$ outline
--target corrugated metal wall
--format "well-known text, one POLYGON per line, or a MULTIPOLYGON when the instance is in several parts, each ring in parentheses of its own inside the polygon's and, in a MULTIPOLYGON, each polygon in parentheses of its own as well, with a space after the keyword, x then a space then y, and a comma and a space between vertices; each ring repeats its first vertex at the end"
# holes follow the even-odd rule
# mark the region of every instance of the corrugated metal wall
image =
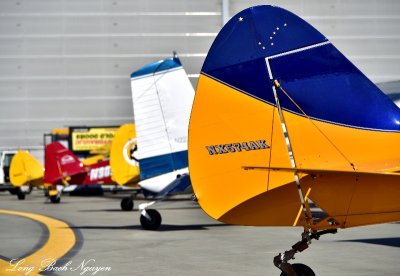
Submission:
MULTIPOLYGON (((186 0, 1 0, 0 5, 0 148, 10 147, 37 146, 42 143, 42 134, 54 128, 73 125, 117 125, 134 120, 130 92, 130 73, 149 62, 171 56, 173 49, 178 52, 194 86, 207 51, 222 24, 222 0, 210 0, 204 1, 186 0)), ((363 71, 376 82, 400 79, 400 0, 325 0, 250 1, 230 0, 229 5, 230 16, 253 4, 268 4, 279 5, 300 15, 319 29, 363 71)))
POLYGON ((54 128, 73 125, 116 125, 133 121, 133 116, 130 86, 130 73, 142 66, 152 61, 172 56, 172 50, 177 51, 189 74, 196 74, 191 78, 195 84, 205 55, 216 33, 221 26, 221 4, 219 0, 210 1, 160 0, 145 1, 123 0, 106 1, 96 0, 25 0, 2 0, 0 7, 0 147, 36 146, 42 143, 42 134, 54 128))

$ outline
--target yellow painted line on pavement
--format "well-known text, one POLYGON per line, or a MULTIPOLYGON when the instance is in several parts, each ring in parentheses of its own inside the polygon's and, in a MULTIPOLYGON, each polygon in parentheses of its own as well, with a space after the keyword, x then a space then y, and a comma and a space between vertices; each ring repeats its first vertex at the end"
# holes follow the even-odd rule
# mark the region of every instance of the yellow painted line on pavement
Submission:
POLYGON ((0 213, 25 217, 29 218, 44 224, 47 228, 49 233, 46 243, 40 248, 30 255, 24 258, 19 260, 24 262, 19 265, 14 265, 19 261, 15 261, 12 266, 8 261, 0 260, 0 275, 39 275, 40 271, 45 268, 45 266, 49 264, 49 261, 55 261, 63 256, 72 249, 76 242, 76 238, 74 233, 70 227, 65 223, 59 220, 41 215, 32 213, 21 212, 17 211, 3 210, 0 209, 0 213))

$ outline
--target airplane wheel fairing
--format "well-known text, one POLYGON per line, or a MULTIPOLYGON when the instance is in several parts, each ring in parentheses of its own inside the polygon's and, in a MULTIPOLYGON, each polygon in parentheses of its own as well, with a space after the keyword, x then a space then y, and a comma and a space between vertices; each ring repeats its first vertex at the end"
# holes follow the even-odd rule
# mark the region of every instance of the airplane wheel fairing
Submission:
POLYGON ((53 203, 60 203, 60 197, 56 196, 50 196, 50 201, 53 203))
MULTIPOLYGON (((293 269, 296 273, 297 276, 315 276, 315 274, 311 268, 304 264, 298 263, 294 263, 296 264, 291 264, 291 265, 293 269)), ((281 276, 285 276, 287 275, 283 272, 279 275, 281 276)))
POLYGON ((162 219, 160 214, 157 210, 153 209, 150 209, 146 210, 147 215, 152 219, 150 221, 146 216, 142 215, 140 217, 140 222, 143 228, 147 230, 157 230, 161 224, 162 219))
POLYGON ((134 206, 134 202, 133 201, 130 197, 126 197, 121 200, 121 209, 124 211, 132 211, 134 206))
POLYGON ((17 196, 19 200, 24 200, 25 198, 25 194, 21 192, 16 194, 18 195, 17 196))

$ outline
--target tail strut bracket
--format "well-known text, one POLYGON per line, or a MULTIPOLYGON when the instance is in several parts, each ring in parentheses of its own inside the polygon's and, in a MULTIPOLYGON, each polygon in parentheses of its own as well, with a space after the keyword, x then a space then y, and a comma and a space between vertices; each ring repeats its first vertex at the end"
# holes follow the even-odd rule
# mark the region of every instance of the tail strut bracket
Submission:
POLYGON ((276 256, 275 256, 273 261, 274 265, 287 275, 290 276, 296 276, 296 273, 289 262, 291 259, 295 259, 294 257, 296 253, 301 252, 308 248, 311 243, 312 239, 319 240, 319 237, 326 234, 333 234, 337 233, 337 229, 326 229, 328 230, 323 230, 315 233, 305 232, 302 233, 302 240, 293 245, 291 249, 283 253, 280 253, 276 256))

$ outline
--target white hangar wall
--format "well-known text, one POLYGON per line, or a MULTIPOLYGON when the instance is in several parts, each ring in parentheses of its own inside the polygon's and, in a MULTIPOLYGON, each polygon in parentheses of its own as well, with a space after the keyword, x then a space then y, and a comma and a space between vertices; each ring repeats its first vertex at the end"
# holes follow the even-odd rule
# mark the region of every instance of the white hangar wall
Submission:
POLYGON ((220 0, 207 1, 183 0, 168 1, 164 0, 112 0, 2 0, 0 7, 0 148, 13 147, 34 147, 42 144, 43 133, 55 128, 74 125, 118 125, 133 121, 133 116, 130 86, 130 76, 131 72, 150 62, 172 56, 172 50, 177 51, 182 61, 194 84, 205 55, 221 24, 221 5, 220 0))
POLYGON ((1 0, 0 5, 0 149, 12 147, 41 148, 43 134, 54 128, 75 125, 117 125, 134 121, 130 92, 130 73, 149 62, 171 56, 173 50, 177 51, 194 87, 205 56, 215 36, 222 26, 223 2, 230 16, 251 5, 262 4, 280 5, 301 16, 319 29, 366 74, 376 83, 400 79, 400 0, 325 0, 288 0, 274 1, 208 0, 204 1, 184 0, 1 0))

